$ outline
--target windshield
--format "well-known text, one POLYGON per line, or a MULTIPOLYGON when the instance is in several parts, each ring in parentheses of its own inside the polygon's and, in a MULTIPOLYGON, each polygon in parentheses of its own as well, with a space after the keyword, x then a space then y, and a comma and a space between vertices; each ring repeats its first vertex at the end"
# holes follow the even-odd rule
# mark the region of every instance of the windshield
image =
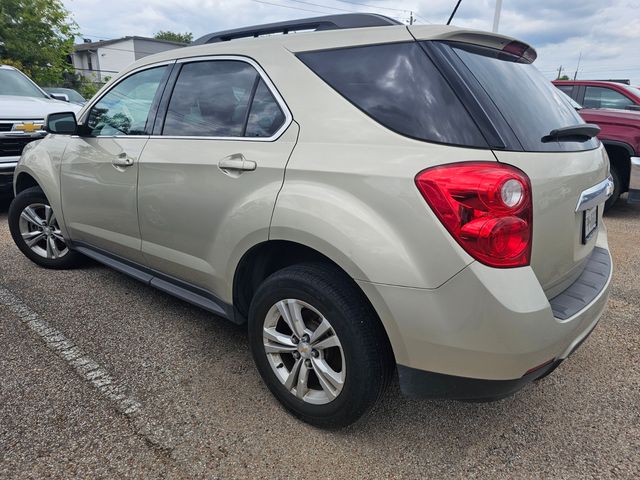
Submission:
POLYGON ((533 64, 522 62, 517 58, 498 50, 458 43, 449 43, 451 48, 477 81, 499 110, 525 151, 577 151, 595 149, 599 143, 594 139, 583 141, 542 142, 542 138, 548 135, 551 130, 585 123, 573 107, 565 101, 560 91, 547 80, 533 64))
POLYGON ((33 97, 45 97, 41 90, 24 75, 16 70, 0 68, 0 95, 9 95, 33 97))

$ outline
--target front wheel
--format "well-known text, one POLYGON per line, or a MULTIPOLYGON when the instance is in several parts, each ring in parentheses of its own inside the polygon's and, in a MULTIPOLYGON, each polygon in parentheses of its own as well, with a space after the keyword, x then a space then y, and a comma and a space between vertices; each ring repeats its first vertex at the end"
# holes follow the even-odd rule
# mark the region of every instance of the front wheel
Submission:
POLYGON ((8 221, 11 234, 14 241, 23 254, 35 263, 46 268, 57 269, 67 269, 77 265, 81 258, 80 254, 70 250, 60 229, 56 215, 47 198, 39 187, 34 187, 25 190, 17 195, 11 203, 8 214, 8 221))

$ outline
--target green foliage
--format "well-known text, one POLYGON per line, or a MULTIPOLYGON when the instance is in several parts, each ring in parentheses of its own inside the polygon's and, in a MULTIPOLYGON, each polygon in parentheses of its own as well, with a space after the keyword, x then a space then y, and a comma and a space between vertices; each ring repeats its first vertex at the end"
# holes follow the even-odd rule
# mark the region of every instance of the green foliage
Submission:
POLYGON ((168 31, 158 31, 154 36, 154 38, 162 40, 166 40, 176 42, 187 43, 191 43, 193 40, 193 35, 191 32, 179 33, 168 31))
POLYGON ((77 26, 60 0, 0 0, 0 58, 20 69, 40 85, 53 85, 62 81, 64 73, 73 71, 73 67, 67 62, 67 56, 72 53, 77 26))
POLYGON ((570 80, 570 79, 567 75, 563 75, 556 80, 570 80))

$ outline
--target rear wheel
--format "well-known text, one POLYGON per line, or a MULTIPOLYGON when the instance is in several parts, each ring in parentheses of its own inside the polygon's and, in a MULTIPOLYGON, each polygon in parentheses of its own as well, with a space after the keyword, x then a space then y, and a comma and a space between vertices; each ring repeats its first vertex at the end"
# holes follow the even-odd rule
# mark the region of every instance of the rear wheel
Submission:
POLYGON ((259 288, 251 304, 249 319, 249 334, 252 353, 259 372, 272 393, 293 414, 304 421, 319 427, 336 428, 351 424, 372 408, 383 392, 390 378, 393 364, 389 344, 383 329, 375 313, 355 284, 338 269, 322 264, 302 264, 283 269, 270 276, 259 288))
POLYGON ((12 202, 9 209, 8 220, 10 231, 14 241, 23 254, 35 263, 46 268, 59 269, 71 268, 77 265, 82 256, 76 252, 70 250, 60 228, 56 215, 47 198, 39 187, 32 187, 18 194, 12 202))

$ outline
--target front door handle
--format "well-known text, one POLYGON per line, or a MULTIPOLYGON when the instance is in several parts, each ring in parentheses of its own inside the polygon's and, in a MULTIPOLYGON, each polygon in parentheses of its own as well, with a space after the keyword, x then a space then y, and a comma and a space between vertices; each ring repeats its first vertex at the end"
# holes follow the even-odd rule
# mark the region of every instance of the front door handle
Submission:
POLYGON ((112 160, 112 164, 116 167, 124 167, 124 168, 132 166, 134 162, 133 158, 129 157, 125 152, 121 152, 117 157, 112 160))
POLYGON ((218 165, 221 170, 226 173, 231 173, 233 172, 240 173, 243 171, 252 171, 256 170, 257 165, 255 161, 248 160, 244 158, 243 154, 235 154, 227 157, 219 161, 218 165))

